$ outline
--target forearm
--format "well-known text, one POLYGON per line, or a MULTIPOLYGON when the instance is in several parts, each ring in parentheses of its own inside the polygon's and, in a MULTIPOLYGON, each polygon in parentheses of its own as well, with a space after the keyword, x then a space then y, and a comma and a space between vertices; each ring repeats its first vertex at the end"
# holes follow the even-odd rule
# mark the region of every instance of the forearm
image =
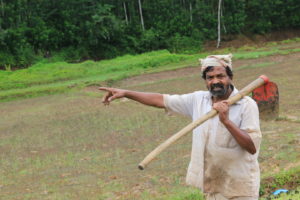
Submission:
POLYGON ((149 93, 141 92, 126 90, 125 93, 125 97, 141 103, 147 105, 156 107, 160 108, 164 108, 165 106, 164 107, 163 95, 158 93, 149 93))
POLYGON ((256 153, 256 149, 254 144, 251 138, 246 132, 242 130, 238 127, 230 120, 227 120, 223 122, 224 125, 235 139, 240 146, 249 152, 249 153, 254 154, 256 153))

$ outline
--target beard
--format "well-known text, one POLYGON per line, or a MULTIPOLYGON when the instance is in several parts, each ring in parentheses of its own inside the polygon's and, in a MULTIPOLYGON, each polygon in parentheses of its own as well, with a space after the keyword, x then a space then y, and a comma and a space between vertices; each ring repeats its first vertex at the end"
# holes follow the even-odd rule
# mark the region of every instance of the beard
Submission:
POLYGON ((222 97, 227 94, 228 90, 230 85, 228 85, 226 86, 220 83, 216 83, 218 84, 213 84, 208 88, 213 97, 222 97))

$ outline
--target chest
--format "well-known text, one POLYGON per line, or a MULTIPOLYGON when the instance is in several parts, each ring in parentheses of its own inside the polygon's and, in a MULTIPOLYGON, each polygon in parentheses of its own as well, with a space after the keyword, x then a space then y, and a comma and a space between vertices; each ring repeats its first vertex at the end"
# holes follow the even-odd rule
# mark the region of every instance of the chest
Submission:
MULTIPOLYGON (((196 132, 198 132, 198 134, 204 134, 207 139, 207 144, 212 144, 216 146, 216 147, 227 148, 235 148, 239 145, 237 143, 231 134, 224 125, 220 122, 219 117, 217 114, 216 116, 208 120, 197 128, 196 132)), ((238 127, 240 127, 243 119, 242 110, 242 104, 240 103, 236 103, 238 104, 231 105, 229 109, 229 119, 238 127)), ((195 104, 193 116, 193 120, 195 120, 199 118, 204 115, 212 109, 212 102, 208 100, 203 100, 203 101, 197 104, 195 104)))

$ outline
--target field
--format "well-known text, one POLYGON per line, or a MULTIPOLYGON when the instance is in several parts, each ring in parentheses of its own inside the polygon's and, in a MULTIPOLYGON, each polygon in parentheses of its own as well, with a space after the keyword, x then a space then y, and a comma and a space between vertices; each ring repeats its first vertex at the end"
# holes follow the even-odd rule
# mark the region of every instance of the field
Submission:
MULTIPOLYGON (((186 170, 190 156, 191 142, 191 134, 184 138, 164 152, 142 172, 137 167, 138 163, 154 148, 163 141, 189 123, 189 119, 177 115, 169 116, 163 110, 147 107, 126 99, 119 100, 106 107, 101 104, 102 93, 97 90, 97 86, 90 86, 84 85, 78 89, 68 93, 50 95, 4 102, 0 104, 1 119, 0 124, 0 199, 58 199, 142 199, 185 200, 201 199, 201 195, 198 190, 185 186, 184 182, 186 170)), ((299 79, 300 75, 300 41, 294 41, 266 46, 258 50, 251 47, 243 47, 234 59, 234 82, 236 87, 240 89, 262 74, 266 75, 274 82, 278 84, 280 96, 280 117, 274 121, 261 121, 261 127, 263 134, 263 139, 259 160, 261 165, 262 179, 262 186, 261 193, 264 199, 273 191, 282 187, 294 190, 299 189, 300 155, 300 93, 299 79)), ((182 94, 205 88, 204 82, 200 78, 196 55, 185 59, 173 61, 183 63, 177 67, 170 66, 170 62, 161 64, 173 71, 164 71, 157 69, 152 71, 163 71, 123 79, 119 78, 100 83, 135 90, 175 94, 182 94)), ((97 83, 96 73, 92 75, 89 83, 97 83)), ((27 86, 39 87, 31 83, 19 87, 31 90, 27 86)), ((7 94, 4 89, 3 99, 15 98, 7 94)), ((290 194, 297 199, 296 194, 290 194)), ((50 84, 56 83, 51 79, 50 84)))

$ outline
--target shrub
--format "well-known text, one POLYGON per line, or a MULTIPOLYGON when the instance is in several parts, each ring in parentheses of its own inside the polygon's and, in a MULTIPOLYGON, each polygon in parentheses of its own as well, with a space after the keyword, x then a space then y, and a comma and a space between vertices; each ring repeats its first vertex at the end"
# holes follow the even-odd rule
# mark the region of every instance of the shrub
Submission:
POLYGON ((168 50, 172 52, 179 53, 196 53, 202 50, 202 42, 203 41, 192 38, 193 37, 182 36, 177 33, 176 35, 172 37, 168 40, 167 41, 168 50))

